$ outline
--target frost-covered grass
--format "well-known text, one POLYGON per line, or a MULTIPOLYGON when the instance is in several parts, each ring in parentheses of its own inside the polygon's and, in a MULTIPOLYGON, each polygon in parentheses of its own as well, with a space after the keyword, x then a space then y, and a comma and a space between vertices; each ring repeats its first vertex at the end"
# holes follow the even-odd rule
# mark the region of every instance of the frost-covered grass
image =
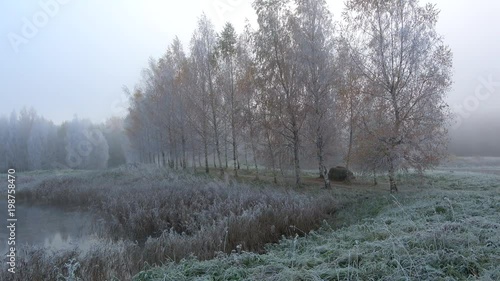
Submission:
POLYGON ((479 166, 480 167, 484 167, 486 166, 500 168, 500 157, 464 157, 450 156, 447 161, 446 161, 440 166, 459 167, 466 167, 471 168, 479 166))
MULTIPOLYGON (((278 242, 282 237, 301 235, 319 227, 322 221, 332 215, 336 206, 336 199, 327 191, 309 193, 274 187, 256 186, 216 180, 206 176, 194 176, 188 173, 168 171, 151 166, 141 166, 134 168, 123 168, 100 171, 75 173, 67 172, 52 176, 41 171, 38 175, 27 174, 18 176, 25 180, 17 194, 19 200, 32 204, 79 208, 92 212, 99 218, 96 222, 97 236, 89 240, 79 241, 80 246, 55 252, 36 247, 24 247, 18 258, 18 272, 13 280, 56 280, 72 276, 85 280, 104 280, 115 277, 121 280, 128 280, 146 265, 157 265, 193 256, 202 259, 211 259, 218 253, 229 254, 233 251, 250 251, 263 253, 266 244, 278 242)), ((0 280, 5 277, 6 270, 0 273, 0 280)))
MULTIPOLYGON (((241 184, 233 180, 219 181, 207 176, 176 173, 150 167, 141 166, 137 168, 124 168, 95 172, 65 172, 56 176, 41 172, 28 181, 19 196, 33 203, 85 208, 99 214, 103 220, 101 234, 80 243, 72 249, 53 252, 39 247, 24 247, 18 261, 19 271, 14 280, 156 280, 500 280, 500 179, 499 175, 446 169, 426 173, 422 176, 415 174, 403 174, 398 177, 400 193, 390 195, 386 178, 378 176, 379 186, 371 186, 371 176, 361 176, 351 185, 334 184, 332 191, 320 190, 321 182, 314 178, 306 178, 307 183, 300 191, 269 186, 269 179, 262 179, 255 184, 241 184)), ((244 182, 252 183, 250 172, 244 182)), ((3 269, 0 280, 7 278, 3 269)))
POLYGON ((472 172, 493 174, 500 175, 500 157, 451 157, 439 167, 440 170, 457 171, 467 171, 472 172))
POLYGON ((365 219, 351 219, 352 224, 337 229, 326 225, 320 231, 313 231, 304 237, 284 239, 278 244, 268 246, 268 252, 262 255, 246 252, 241 254, 223 255, 209 261, 199 261, 193 258, 183 260, 178 264, 170 263, 163 266, 145 270, 135 276, 135 280, 479 280, 500 280, 500 176, 471 173, 431 172, 422 177, 415 175, 404 175, 400 193, 393 196, 388 194, 370 194, 371 198, 361 198, 358 202, 370 202, 364 209, 374 211, 361 212, 362 207, 351 205, 342 210, 340 216, 348 217, 349 213, 365 215, 365 219))
POLYGON ((0 280, 17 280, 21 281, 30 280, 66 280, 70 281, 85 280, 130 280, 132 277, 142 265, 136 263, 136 257, 141 255, 141 249, 136 245, 128 241, 113 242, 102 238, 95 237, 81 242, 87 247, 84 251, 82 245, 63 250, 54 251, 43 247, 37 246, 22 245, 17 247, 16 268, 16 274, 8 273, 4 263, 0 268, 0 280))

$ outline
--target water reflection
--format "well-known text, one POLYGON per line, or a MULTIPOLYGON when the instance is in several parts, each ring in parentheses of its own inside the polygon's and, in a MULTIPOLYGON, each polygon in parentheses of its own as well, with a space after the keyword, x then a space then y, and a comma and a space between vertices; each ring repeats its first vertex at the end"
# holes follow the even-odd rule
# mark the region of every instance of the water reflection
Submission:
MULTIPOLYGON (((87 237, 91 234, 92 216, 86 212, 71 210, 64 210, 59 208, 42 206, 32 206, 18 203, 16 206, 16 215, 18 220, 16 223, 16 246, 27 244, 41 246, 54 250, 73 248, 77 246, 79 240, 87 237)), ((0 200, 0 224, 5 226, 1 227, 0 236, 0 253, 5 254, 8 249, 7 241, 9 233, 6 227, 7 223, 7 205, 6 200, 0 200)))
POLYGON ((74 247, 77 246, 75 241, 66 233, 60 234, 62 233, 58 232, 53 235, 49 237, 46 237, 44 242, 43 245, 44 248, 54 250, 69 249, 74 247))

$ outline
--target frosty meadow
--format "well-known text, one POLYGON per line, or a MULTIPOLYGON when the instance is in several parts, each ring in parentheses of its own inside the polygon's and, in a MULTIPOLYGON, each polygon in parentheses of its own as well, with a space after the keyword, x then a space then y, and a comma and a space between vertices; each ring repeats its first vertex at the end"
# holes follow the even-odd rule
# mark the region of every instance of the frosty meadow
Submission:
MULTIPOLYGON (((8 186, 0 196, 0 208, 6 231, 0 232, 0 249, 5 259, 0 268, 0 280, 373 280, 500 280, 500 159, 497 129, 500 123, 495 112, 499 82, 491 70, 472 83, 474 88, 454 108, 448 105, 450 95, 456 94, 453 77, 462 66, 462 46, 450 44, 439 31, 440 9, 453 7, 416 0, 350 0, 335 11, 327 0, 254 0, 249 8, 246 1, 213 0, 207 5, 216 12, 202 13, 192 25, 179 21, 174 24, 180 30, 192 27, 189 40, 167 36, 159 56, 151 57, 133 86, 122 86, 123 97, 113 102, 109 87, 120 87, 116 79, 148 42, 150 31, 171 28, 157 23, 174 17, 170 8, 180 15, 184 3, 124 1, 112 7, 103 2, 96 11, 93 2, 42 0, 35 10, 22 17, 20 30, 9 31, 8 40, 17 56, 37 54, 38 44, 56 36, 56 22, 67 22, 75 12, 95 15, 95 20, 79 26, 75 17, 70 20, 81 38, 91 35, 97 39, 69 42, 86 48, 84 56, 75 48, 62 48, 57 55, 37 58, 64 72, 60 82, 71 83, 76 93, 84 88, 86 100, 93 100, 98 92, 110 117, 102 123, 76 116, 67 121, 53 122, 27 106, 0 119, 0 176, 8 186), (96 86, 66 66, 71 66, 110 79, 96 86), (254 12, 244 25, 224 21, 247 9, 254 12), (114 30, 102 38, 89 27, 110 28, 99 20, 104 17, 114 30), (479 119, 487 130, 482 134, 468 134, 470 126, 479 119), (110 38, 119 35, 123 42, 117 49, 110 38), (95 47, 109 51, 105 56, 94 54, 95 47), (76 51, 72 59, 64 59, 66 50, 76 51), (472 139, 480 139, 481 147, 477 150, 472 139), (138 29, 141 36, 128 41, 138 29), (155 28, 144 28, 146 22, 155 28)), ((74 93, 74 106, 53 105, 51 111, 64 111, 89 106, 74 93)), ((44 85, 44 72, 39 71, 36 86, 44 85)), ((66 89, 60 83, 46 91, 66 89)), ((18 88, 28 92, 29 83, 18 88)))

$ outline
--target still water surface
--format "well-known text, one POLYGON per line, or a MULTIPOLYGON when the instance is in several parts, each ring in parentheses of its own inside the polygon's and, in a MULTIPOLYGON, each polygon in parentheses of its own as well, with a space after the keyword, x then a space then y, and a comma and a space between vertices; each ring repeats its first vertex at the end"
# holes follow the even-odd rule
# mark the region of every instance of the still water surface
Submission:
MULTIPOLYGON (((91 235, 92 216, 87 212, 77 211, 45 206, 31 205, 23 203, 16 203, 16 247, 22 244, 26 244, 41 246, 56 250, 76 246, 77 240, 83 239, 91 235)), ((0 252, 3 257, 9 247, 7 244, 9 232, 7 228, 7 200, 3 197, 0 201, 0 252)))

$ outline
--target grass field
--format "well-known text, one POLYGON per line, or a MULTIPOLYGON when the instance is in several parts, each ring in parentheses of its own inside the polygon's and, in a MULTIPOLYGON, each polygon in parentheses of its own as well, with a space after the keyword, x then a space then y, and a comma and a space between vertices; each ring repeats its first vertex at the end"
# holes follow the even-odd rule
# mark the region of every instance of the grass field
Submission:
MULTIPOLYGON (((13 280, 290 280, 500 280, 500 176, 496 174, 498 159, 460 159, 448 163, 439 169, 420 175, 409 173, 398 176, 400 193, 391 195, 385 178, 380 175, 377 186, 371 186, 371 179, 360 176, 351 185, 335 184, 331 190, 321 190, 321 181, 309 176, 302 190, 272 186, 264 174, 257 182, 251 173, 242 175, 243 184, 234 179, 218 181, 216 177, 166 172, 160 169, 117 169, 100 172, 66 172, 55 177, 42 173, 30 173, 25 179, 24 199, 43 204, 97 208, 105 222, 101 234, 86 242, 90 247, 50 254, 37 247, 26 249, 27 258, 21 261, 27 267, 13 280)), ((286 179, 279 184, 286 186, 286 179)))
POLYGON ((350 203, 338 212, 336 225, 325 223, 320 230, 310 232, 306 236, 286 239, 275 245, 269 245, 266 254, 245 253, 233 255, 223 255, 210 261, 184 260, 179 264, 171 264, 143 271, 136 276, 134 280, 500 280, 500 178, 495 175, 467 172, 438 171, 427 173, 423 178, 415 175, 402 176, 401 192, 394 196, 377 190, 354 186, 349 190, 337 190, 338 196, 352 191, 350 203))

